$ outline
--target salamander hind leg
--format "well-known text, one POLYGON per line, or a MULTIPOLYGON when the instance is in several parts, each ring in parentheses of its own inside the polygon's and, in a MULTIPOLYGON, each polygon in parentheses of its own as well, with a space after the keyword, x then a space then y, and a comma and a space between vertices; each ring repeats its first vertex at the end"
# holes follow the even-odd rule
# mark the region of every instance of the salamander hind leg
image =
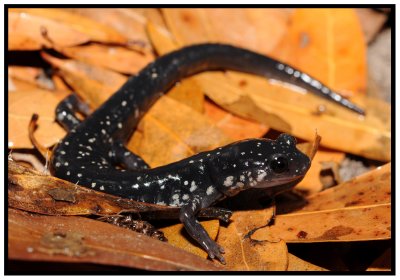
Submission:
POLYGON ((200 209, 200 204, 198 200, 194 200, 187 205, 186 205, 181 208, 179 217, 181 222, 184 224, 186 230, 190 236, 198 242, 204 250, 206 250, 208 254, 211 259, 217 258, 221 263, 225 264, 225 260, 221 253, 224 253, 224 249, 214 241, 210 238, 208 234, 203 227, 197 220, 195 215, 200 209))
POLYGON ((90 115, 90 109, 87 103, 84 102, 79 99, 76 94, 71 94, 61 101, 58 105, 56 109, 56 120, 68 131, 72 129, 82 122, 76 117, 76 113, 79 112, 86 116, 90 115))

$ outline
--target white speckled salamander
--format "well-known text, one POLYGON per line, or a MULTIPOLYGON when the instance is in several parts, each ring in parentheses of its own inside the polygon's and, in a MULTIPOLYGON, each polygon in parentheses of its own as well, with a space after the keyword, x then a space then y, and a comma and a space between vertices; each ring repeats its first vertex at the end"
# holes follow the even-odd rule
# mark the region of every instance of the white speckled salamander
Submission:
MULTIPOLYGON (((243 190, 250 188, 267 188, 279 191, 289 184, 300 181, 310 167, 310 159, 296 148, 296 138, 282 133, 275 141, 266 139, 252 139, 240 141, 211 151, 201 153, 165 166, 150 169, 142 159, 123 147, 141 118, 157 99, 177 82, 183 78, 202 71, 227 69, 250 73, 291 83, 327 98, 359 113, 364 113, 359 108, 308 75, 280 62, 259 54, 244 49, 222 44, 203 44, 186 47, 159 58, 130 79, 100 107, 81 122, 76 116, 77 111, 88 114, 88 107, 73 94, 61 102, 56 109, 56 118, 69 132, 66 136, 54 149, 50 163, 50 170, 53 175, 84 186, 122 197, 155 204, 180 207, 180 219, 188 232, 208 253, 211 258, 217 258, 224 264, 223 248, 211 239, 196 218, 201 210, 212 209, 212 205, 226 197, 232 196, 243 190)), ((213 216, 221 219, 221 213, 217 211, 213 216)))

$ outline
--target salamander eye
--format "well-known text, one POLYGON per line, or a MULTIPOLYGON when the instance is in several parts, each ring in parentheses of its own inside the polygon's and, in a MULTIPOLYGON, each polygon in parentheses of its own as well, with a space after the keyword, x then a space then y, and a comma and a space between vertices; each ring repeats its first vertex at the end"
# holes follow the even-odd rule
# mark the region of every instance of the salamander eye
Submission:
POLYGON ((288 161, 286 157, 282 155, 276 155, 272 157, 272 162, 271 160, 270 166, 273 172, 278 173, 282 173, 288 170, 288 161))

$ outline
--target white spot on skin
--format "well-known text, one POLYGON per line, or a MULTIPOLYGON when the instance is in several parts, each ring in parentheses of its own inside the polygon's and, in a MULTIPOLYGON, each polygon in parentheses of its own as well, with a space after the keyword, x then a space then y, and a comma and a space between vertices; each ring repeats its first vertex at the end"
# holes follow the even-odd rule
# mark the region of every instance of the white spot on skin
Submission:
POLYGON ((106 132, 103 128, 101 131, 102 134, 106 134, 106 132))
POLYGON ((236 167, 236 164, 233 164, 233 167, 236 167))
POLYGON ((93 188, 97 185, 96 184, 94 181, 91 185, 92 189, 93 188))
POLYGON ((234 177, 232 176, 228 176, 225 180, 223 184, 224 184, 224 186, 228 187, 232 185, 233 183, 233 181, 234 177))
POLYGON ((195 161, 191 160, 190 159, 189 163, 193 163, 195 161))
POLYGON ((65 161, 64 166, 68 166, 69 164, 70 163, 66 162, 65 161))
POLYGON ((119 123, 117 124, 118 128, 122 128, 122 123, 119 123))
POLYGON ((106 125, 110 125, 111 124, 110 121, 106 121, 106 125))
POLYGON ((56 162, 55 165, 56 167, 60 167, 61 165, 61 163, 60 162, 56 162))
POLYGON ((243 181, 241 182, 245 181, 245 176, 244 175, 240 175, 240 181, 243 181))
POLYGON ((130 152, 125 152, 124 155, 125 157, 130 155, 130 152))
POLYGON ((133 186, 132 184, 132 188, 137 189, 139 188, 139 185, 138 184, 134 184, 133 186))
POLYGON ((193 180, 191 183, 190 192, 194 192, 197 188, 197 186, 195 182, 193 180))
POLYGON ((162 190, 165 189, 165 185, 163 185, 159 188, 162 190))
POLYGON ((241 155, 245 155, 245 152, 241 152, 241 155))
POLYGON ((188 200, 189 199, 189 195, 188 194, 184 194, 182 197, 183 200, 188 200))
POLYGON ((100 188, 99 189, 103 191, 104 191, 104 186, 100 186, 100 188))
POLYGON ((70 175, 70 171, 66 171, 68 172, 65 174, 69 176, 70 175))
POLYGON ((123 106, 126 106, 127 104, 127 100, 126 102, 125 100, 121 102, 122 107, 123 106))
POLYGON ((63 143, 68 146, 70 144, 68 143, 70 142, 66 141, 63 143))
POLYGON ((262 156, 262 154, 260 153, 258 153, 258 156, 262 156))
POLYGON ((184 181, 184 185, 188 185, 188 181, 184 181))
POLYGON ((178 200, 179 199, 179 195, 178 194, 174 194, 172 197, 173 200, 178 200))
POLYGON ((176 175, 177 176, 169 175, 168 174, 168 178, 178 181, 180 181, 181 178, 180 177, 176 175))
POLYGON ((146 182, 145 184, 144 182, 144 186, 148 187, 148 185, 149 187, 151 183, 150 182, 146 182))
POLYGON ((166 206, 165 205, 167 204, 165 202, 161 201, 160 201, 155 204, 160 205, 166 206))
POLYGON ((82 177, 82 175, 83 174, 79 173, 78 172, 77 177, 82 177))
POLYGON ((64 151, 60 151, 60 154, 65 155, 67 153, 64 151))
POLYGON ((235 185, 240 188, 244 186, 244 183, 240 182, 239 182, 235 185))
POLYGON ((244 164, 246 165, 244 166, 249 166, 249 164, 247 160, 244 164))
POLYGON ((209 186, 206 191, 207 196, 208 195, 211 195, 214 191, 214 190, 213 186, 209 186))
POLYGON ((91 138, 87 140, 91 143, 95 142, 96 139, 95 138, 91 138))
POLYGON ((264 179, 266 175, 267 175, 265 171, 261 171, 258 175, 257 177, 257 181, 260 182, 264 179))

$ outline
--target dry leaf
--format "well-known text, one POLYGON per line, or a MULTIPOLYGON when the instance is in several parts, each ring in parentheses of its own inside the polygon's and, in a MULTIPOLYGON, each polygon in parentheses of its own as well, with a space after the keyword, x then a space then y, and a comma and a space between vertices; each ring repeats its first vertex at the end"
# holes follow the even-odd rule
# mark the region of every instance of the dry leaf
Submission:
POLYGON ((204 116, 191 109, 191 108, 172 99, 164 96, 156 102, 140 122, 138 128, 140 135, 136 131, 127 145, 129 149, 141 156, 150 166, 154 167, 164 165, 182 159, 199 152, 212 149, 231 142, 231 140, 227 137, 204 116), (169 110, 166 108, 174 108, 174 110, 169 110), (166 151, 165 147, 169 147, 166 151))
POLYGON ((349 95, 357 93, 360 94, 365 94, 366 86, 366 50, 364 38, 358 18, 353 9, 344 8, 340 9, 334 8, 331 9, 323 8, 321 9, 295 9, 290 20, 290 25, 287 32, 275 49, 273 56, 289 64, 294 66, 316 78, 331 88, 343 94, 349 95))
POLYGON ((311 166, 303 180, 295 187, 298 190, 305 192, 309 195, 319 192, 324 188, 320 180, 320 173, 323 162, 333 162, 338 164, 345 158, 345 154, 342 152, 338 152, 331 150, 319 149, 316 154, 314 159, 311 164, 311 166))
POLYGON ((202 259, 194 255, 144 235, 106 223, 80 217, 46 216, 31 214, 19 210, 9 209, 8 216, 8 237, 9 259, 14 260, 74 262, 80 262, 122 266, 150 270, 222 270, 222 266, 202 259))
POLYGON ((32 14, 24 10, 8 10, 8 33, 12 35, 9 36, 8 47, 9 50, 38 50, 43 48, 43 46, 50 47, 56 44, 59 46, 72 46, 81 44, 89 41, 90 37, 85 34, 80 32, 64 22, 61 22, 56 19, 44 17, 40 15, 32 14))
MULTIPOLYGON (((259 240, 267 240, 271 241, 284 240, 288 242, 307 242, 357 241, 368 240, 386 240, 391 238, 391 214, 390 216, 391 206, 389 203, 375 205, 351 207, 329 210, 278 215, 273 226, 259 229, 253 234, 253 238, 259 240)), ((253 215, 253 219, 261 219, 264 215, 260 213, 259 215, 253 215)))
POLYGON ((44 59, 55 67, 59 69, 59 73, 78 94, 83 97, 86 102, 91 105, 92 108, 96 108, 102 104, 125 83, 127 79, 124 75, 99 67, 73 60, 65 60, 56 58, 46 53, 41 53, 44 59))
MULTIPOLYGON (((97 41, 107 43, 125 44, 128 40, 120 33, 108 26, 92 20, 89 18, 75 14, 63 9, 55 8, 36 8, 32 9, 26 8, 15 8, 10 11, 32 16, 36 16, 41 18, 50 20, 52 25, 54 21, 61 23, 87 36, 93 41, 97 41)), ((47 31, 47 36, 55 45, 60 46, 60 45, 56 39, 59 36, 64 37, 63 33, 48 32, 47 31)), ((72 44, 68 45, 72 47, 72 44)))
POLYGON ((136 51, 121 47, 115 46, 108 46, 97 44, 92 44, 88 45, 71 47, 57 48, 57 50, 67 56, 92 65, 104 67, 121 73, 135 74, 156 58, 150 53, 140 53, 136 51))
POLYGON ((62 99, 67 96, 67 92, 49 91, 36 89, 34 90, 8 92, 8 123, 9 127, 8 136, 8 148, 31 148, 33 147, 28 134, 28 126, 32 116, 35 113, 39 115, 38 127, 35 136, 40 143, 46 147, 50 147, 61 138, 65 135, 65 131, 55 122, 55 108, 62 99))
POLYGON ((111 9, 107 8, 72 8, 66 10, 84 16, 102 24, 111 27, 127 38, 127 47, 137 50, 147 52, 151 52, 151 47, 146 32, 145 28, 147 20, 146 18, 138 12, 132 9, 116 8, 111 9))
POLYGON ((289 260, 288 271, 327 271, 327 269, 320 267, 309 262, 303 260, 299 258, 294 255, 289 253, 289 260))
MULTIPOLYGON (((186 251, 199 256, 206 259, 209 254, 205 251, 195 243, 191 242, 192 240, 186 233, 183 224, 177 224, 171 226, 159 228, 164 234, 164 236, 168 239, 168 243, 174 246, 182 249, 186 251)), ((209 221, 204 221, 200 223, 206 231, 211 239, 215 240, 218 233, 219 225, 219 220, 211 220, 209 221)))
POLYGON ((116 214, 122 211, 140 212, 147 217, 152 218, 156 217, 161 218, 174 218, 178 217, 178 208, 161 206, 153 204, 142 203, 132 200, 118 197, 101 192, 94 191, 88 188, 59 179, 22 166, 17 164, 12 161, 8 161, 8 205, 11 207, 31 212, 49 215, 111 215, 116 214))
POLYGON ((176 100, 183 104, 187 105, 199 113, 203 113, 204 109, 204 94, 194 78, 189 78, 183 80, 179 82, 172 88, 168 92, 167 96, 176 100))
POLYGON ((251 215, 246 216, 242 216, 239 211, 234 213, 228 226, 229 227, 220 227, 220 229, 217 241, 220 245, 224 247, 226 252, 224 255, 227 263, 226 265, 229 270, 254 270, 277 271, 286 270, 288 265, 288 256, 287 247, 284 241, 276 242, 278 243, 266 242, 258 242, 254 243, 249 239, 244 236, 254 227, 265 225, 272 214, 272 208, 269 209, 264 211, 265 215, 261 225, 259 224, 256 226, 253 222, 251 215))
POLYGON ((233 140, 237 141, 248 138, 259 138, 268 132, 269 129, 266 125, 254 122, 234 115, 221 109, 221 108, 214 104, 210 102, 206 101, 204 104, 205 110, 205 114, 211 121, 227 135, 233 140))
POLYGON ((284 34, 289 20, 289 13, 282 9, 203 9, 199 8, 175 9, 168 8, 162 10, 168 27, 180 46, 188 45, 197 43, 214 42, 227 43, 258 51, 262 53, 268 53, 274 48, 284 34))
POLYGON ((335 209, 352 206, 362 206, 391 203, 391 164, 389 163, 376 169, 361 175, 334 187, 315 194, 306 198, 308 203, 304 208, 296 212, 304 212, 335 209))

